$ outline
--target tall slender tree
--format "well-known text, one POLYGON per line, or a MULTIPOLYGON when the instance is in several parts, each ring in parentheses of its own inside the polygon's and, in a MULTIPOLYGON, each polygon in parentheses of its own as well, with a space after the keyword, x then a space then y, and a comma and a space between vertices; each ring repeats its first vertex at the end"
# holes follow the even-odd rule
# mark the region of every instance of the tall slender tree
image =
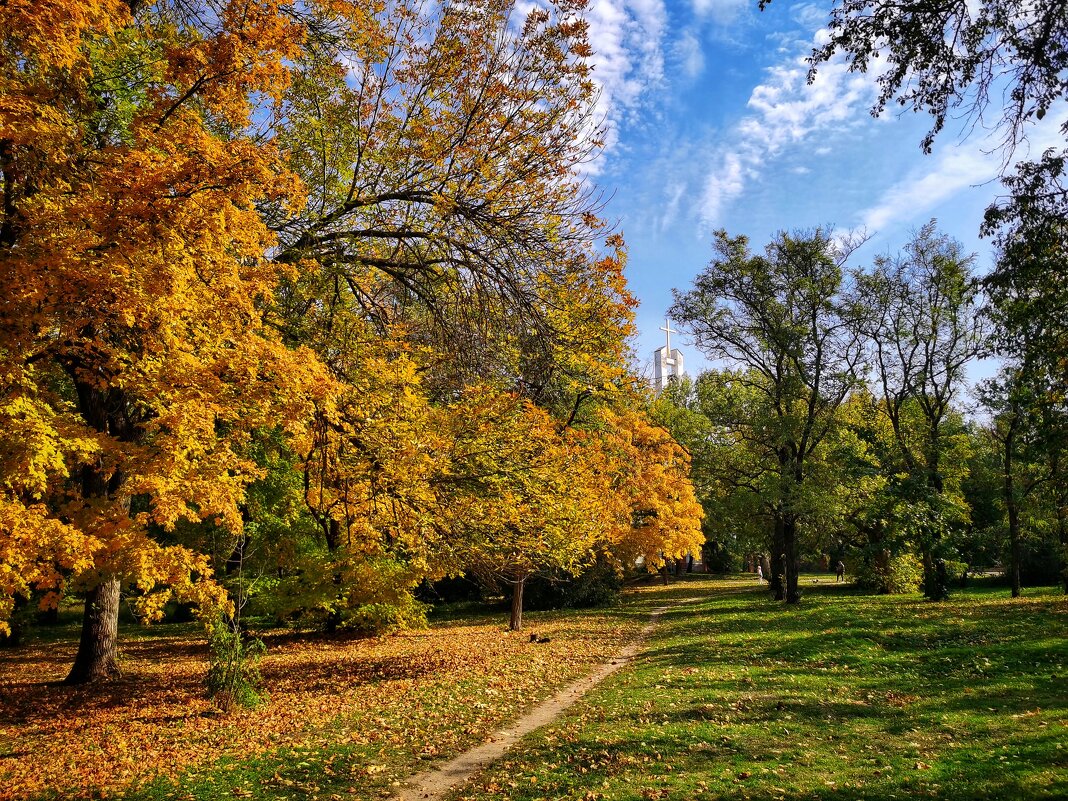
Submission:
POLYGON ((749 433, 774 461, 777 480, 771 503, 772 580, 777 599, 798 603, 798 531, 803 513, 807 471, 814 454, 833 428, 838 409, 860 378, 863 343, 845 300, 843 265, 852 248, 835 243, 827 232, 820 230, 805 234, 781 234, 759 254, 751 253, 746 237, 729 237, 725 231, 717 232, 714 244, 716 255, 688 292, 677 292, 670 314, 708 357, 729 362, 739 370, 735 378, 749 389, 754 401, 747 409, 749 433))
POLYGON ((875 381, 907 472, 912 478, 911 490, 916 511, 924 511, 917 519, 915 534, 923 560, 925 593, 931 599, 942 600, 948 590, 938 579, 936 560, 946 524, 953 513, 946 496, 943 457, 949 444, 944 438, 955 402, 959 402, 966 387, 966 366, 986 351, 987 324, 981 310, 982 296, 978 282, 969 272, 975 257, 963 255, 960 243, 937 231, 933 220, 922 228, 899 256, 880 258, 871 273, 857 273, 855 303, 870 343, 875 381), (909 418, 916 411, 920 416, 919 426, 910 423, 909 418))

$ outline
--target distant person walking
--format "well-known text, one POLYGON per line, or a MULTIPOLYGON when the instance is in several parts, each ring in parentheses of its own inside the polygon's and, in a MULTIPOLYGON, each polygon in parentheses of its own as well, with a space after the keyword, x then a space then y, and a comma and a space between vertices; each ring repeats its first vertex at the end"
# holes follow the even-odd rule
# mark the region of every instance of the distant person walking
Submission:
POLYGON ((836 567, 836 582, 840 581, 845 582, 845 566, 843 560, 838 560, 836 567))
POLYGON ((762 583, 763 581, 763 574, 762 567, 759 563, 756 568, 756 572, 758 577, 758 581, 762 583))

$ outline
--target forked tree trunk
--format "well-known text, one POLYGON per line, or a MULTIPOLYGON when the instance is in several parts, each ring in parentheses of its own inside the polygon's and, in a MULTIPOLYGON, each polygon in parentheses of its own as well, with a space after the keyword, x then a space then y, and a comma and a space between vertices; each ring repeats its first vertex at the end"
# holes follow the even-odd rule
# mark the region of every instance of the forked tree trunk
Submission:
POLYGON ((92 590, 87 594, 79 647, 73 667, 65 680, 66 684, 83 684, 115 678, 121 674, 118 664, 117 643, 118 619, 120 596, 120 583, 117 577, 106 577, 92 590))
POLYGON ((513 591, 511 607, 510 626, 510 631, 520 631, 522 627, 523 597, 525 582, 525 577, 517 580, 513 585, 513 591))

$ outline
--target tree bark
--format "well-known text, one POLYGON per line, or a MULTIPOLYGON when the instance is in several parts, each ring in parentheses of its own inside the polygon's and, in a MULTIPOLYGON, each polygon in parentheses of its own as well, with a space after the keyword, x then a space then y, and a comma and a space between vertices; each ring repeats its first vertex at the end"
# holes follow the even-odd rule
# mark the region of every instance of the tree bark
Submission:
POLYGON ((513 591, 511 607, 510 626, 510 631, 520 631, 522 627, 523 595, 526 577, 522 577, 513 584, 513 591))
POLYGON ((792 519, 783 520, 783 536, 784 570, 786 579, 785 600, 788 604, 800 604, 800 594, 798 582, 799 563, 797 549, 797 521, 792 519))
POLYGON ((116 576, 104 577, 87 595, 78 652, 73 667, 64 682, 68 684, 83 684, 115 678, 122 674, 118 666, 117 637, 120 594, 120 581, 116 576))
POLYGON ((1013 467, 1012 462, 1013 439, 1011 435, 1006 437, 1003 446, 1003 493, 1008 517, 1010 546, 1010 570, 1011 594, 1013 598, 1020 597, 1022 591, 1020 575, 1021 548, 1020 539, 1019 511, 1016 499, 1015 489, 1012 471, 1013 467))
MULTIPOLYGON (((97 585, 87 594, 83 616, 82 632, 74 664, 65 682, 69 684, 79 684, 109 679, 120 675, 117 660, 117 643, 120 582, 117 576, 104 574, 97 585)), ((105 391, 82 378, 79 364, 72 363, 66 366, 75 386, 79 411, 86 423, 99 432, 125 442, 133 442, 136 437, 135 427, 127 413, 127 402, 121 390, 114 389, 105 391)), ((125 476, 119 468, 107 475, 98 465, 88 464, 82 468, 80 479, 82 497, 88 502, 98 498, 115 498, 120 495, 125 476)), ((117 501, 129 512, 129 497, 117 501)), ((90 330, 84 333, 89 339, 95 334, 90 330)))
POLYGON ((773 523, 769 577, 768 575, 769 585, 775 600, 780 601, 784 600, 786 596, 786 587, 785 576, 786 572, 785 553, 785 544, 783 528, 783 521, 780 515, 775 515, 773 523))
POLYGON ((1060 562, 1062 580, 1064 592, 1068 596, 1068 526, 1066 526, 1065 515, 1062 508, 1058 508, 1057 514, 1059 539, 1061 546, 1060 562))

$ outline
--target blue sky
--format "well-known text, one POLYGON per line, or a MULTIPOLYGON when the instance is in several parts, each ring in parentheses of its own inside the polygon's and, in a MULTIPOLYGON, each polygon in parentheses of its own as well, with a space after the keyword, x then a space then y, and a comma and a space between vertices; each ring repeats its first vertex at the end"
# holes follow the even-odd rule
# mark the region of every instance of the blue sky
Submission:
MULTIPOLYGON (((653 350, 664 343, 663 322, 673 288, 686 289, 711 258, 711 231, 723 227, 732 235, 747 234, 758 249, 779 231, 831 225, 839 229, 865 229, 872 239, 852 258, 855 264, 869 263, 876 254, 896 251, 916 229, 932 218, 978 256, 979 271, 990 268, 991 245, 977 236, 983 210, 998 193, 1001 155, 994 151, 997 140, 982 125, 960 120, 942 134, 932 155, 922 155, 919 142, 929 126, 928 115, 894 110, 876 120, 868 113, 875 97, 875 75, 850 74, 841 62, 825 65, 814 85, 807 85, 805 57, 821 37, 831 3, 775 0, 766 12, 759 12, 755 0, 591 0, 587 14, 602 112, 610 127, 606 151, 592 169, 592 177, 611 197, 604 215, 617 222, 629 245, 628 284, 640 300, 635 347, 639 367, 649 368, 653 350)), ((1034 132, 1030 152, 1024 147, 1017 156, 1033 155, 1055 141, 1056 123, 1034 132)), ((682 337, 688 373, 695 374, 705 362, 682 337)))

